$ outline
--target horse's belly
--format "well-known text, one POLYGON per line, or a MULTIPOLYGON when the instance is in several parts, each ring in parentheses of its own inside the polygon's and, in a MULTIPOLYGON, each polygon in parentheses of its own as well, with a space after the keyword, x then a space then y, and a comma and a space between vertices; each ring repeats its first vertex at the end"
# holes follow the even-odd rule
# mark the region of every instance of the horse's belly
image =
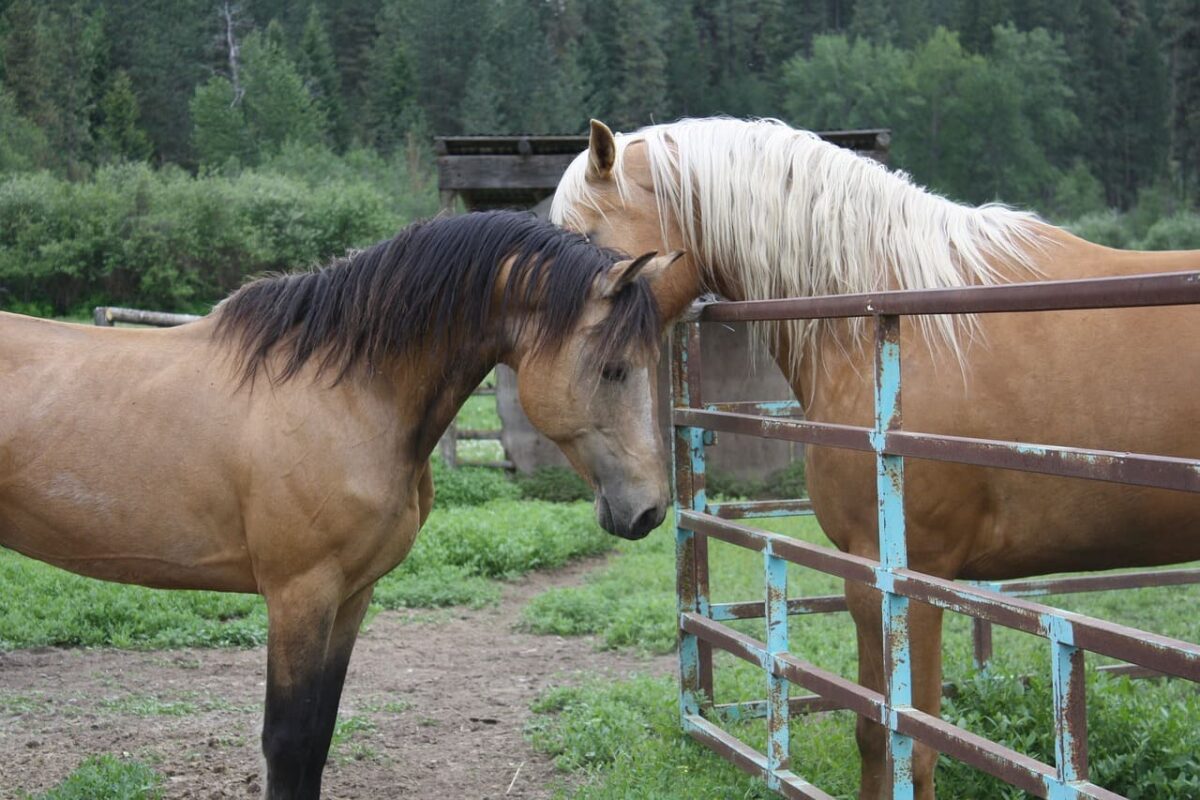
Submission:
MULTIPOLYGON (((169 484, 162 487, 155 498, 127 490, 123 493, 100 482, 89 484, 87 476, 64 472, 32 484, 14 481, 0 487, 0 544, 30 557, 94 578, 166 588, 202 588, 233 591, 255 591, 247 550, 233 525, 218 527, 214 524, 223 515, 211 514, 199 519, 178 513, 181 503, 172 504, 169 484)), ((223 504, 214 496, 212 512, 223 504)))

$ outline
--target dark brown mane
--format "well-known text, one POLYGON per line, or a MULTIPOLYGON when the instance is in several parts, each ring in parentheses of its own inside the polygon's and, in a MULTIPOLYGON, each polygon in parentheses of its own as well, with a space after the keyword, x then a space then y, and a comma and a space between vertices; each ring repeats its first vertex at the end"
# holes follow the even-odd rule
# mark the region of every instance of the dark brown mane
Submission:
MULTIPOLYGON (((250 381, 278 348, 286 354, 274 381, 288 381, 313 359, 318 359, 318 374, 333 373, 339 382, 359 365, 372 369, 414 347, 437 349, 445 357, 452 346, 478 346, 494 329, 491 300, 501 267, 509 258, 514 261, 498 316, 519 332, 531 329, 535 349, 558 347, 577 326, 597 276, 609 269, 621 255, 526 213, 503 211, 470 214, 415 223, 395 237, 319 269, 267 277, 244 286, 218 306, 216 336, 239 348, 244 378, 250 381), (537 313, 515 314, 516 308, 537 309, 537 313)), ((593 333, 592 357, 603 361, 633 345, 655 346, 659 332, 659 312, 645 281, 639 279, 613 298, 611 312, 593 333)))

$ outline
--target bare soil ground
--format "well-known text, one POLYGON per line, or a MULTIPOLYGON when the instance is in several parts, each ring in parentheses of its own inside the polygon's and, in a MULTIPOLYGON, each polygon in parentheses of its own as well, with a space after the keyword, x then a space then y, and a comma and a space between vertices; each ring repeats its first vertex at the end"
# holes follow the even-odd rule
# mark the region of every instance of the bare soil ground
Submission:
MULTIPOLYGON (((598 651, 593 640, 535 636, 513 630, 523 606, 531 597, 551 587, 575 583, 599 562, 593 559, 554 573, 536 574, 506 588, 500 605, 479 609, 379 613, 359 637, 341 703, 344 735, 335 743, 325 775, 324 796, 336 800, 387 798, 454 800, 461 798, 547 798, 567 780, 545 755, 533 751, 522 736, 531 702, 546 689, 597 675, 618 679, 634 674, 663 674, 671 670, 671 659, 598 651)), ((261 706, 265 683, 265 649, 148 651, 42 649, 0 653, 0 798, 14 798, 54 786, 88 755, 110 753, 144 759, 165 776, 167 798, 258 798, 261 791, 259 740, 261 706)))

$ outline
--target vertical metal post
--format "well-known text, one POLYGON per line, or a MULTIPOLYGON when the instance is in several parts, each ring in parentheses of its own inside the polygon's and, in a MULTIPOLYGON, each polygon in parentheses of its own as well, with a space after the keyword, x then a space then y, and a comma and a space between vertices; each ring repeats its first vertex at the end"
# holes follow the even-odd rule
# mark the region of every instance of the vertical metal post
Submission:
MULTIPOLYGON (((765 605, 767 650, 769 663, 774 661, 774 656, 787 652, 789 645, 788 636, 787 583, 786 561, 776 556, 769 541, 764 549, 764 564, 766 580, 766 596, 765 605)), ((767 728, 768 732, 767 751, 768 784, 773 790, 778 788, 777 771, 789 769, 789 685, 786 679, 767 672, 767 728)))
MULTIPOLYGON (((886 432, 901 428, 901 365, 899 316, 885 315, 877 318, 874 381, 875 421, 872 439, 876 455, 878 514, 881 578, 898 569, 907 567, 903 488, 903 458, 885 454, 886 432)), ((896 709, 912 706, 912 686, 908 598, 892 593, 888 581, 881 581, 882 598, 883 653, 888 735, 888 769, 891 779, 893 800, 912 800, 914 793, 912 765, 913 743, 911 738, 897 732, 898 722, 896 709)))
POLYGON ((987 672, 993 652, 992 623, 977 618, 973 618, 973 633, 974 667, 979 672, 987 672))
MULTIPOLYGON (((1068 620, 1052 616, 1045 621, 1051 644, 1051 662, 1055 728, 1056 780, 1062 784, 1088 780, 1087 720, 1086 703, 1085 651, 1074 646, 1073 628, 1068 620)), ((1064 792, 1058 787, 1050 787, 1049 798, 1074 797, 1074 793, 1064 792)))
MULTIPOLYGON (((706 615, 710 614, 708 587, 707 538, 679 526, 677 521, 676 536, 677 591, 679 613, 691 612, 706 615)), ((677 520, 681 507, 703 512, 706 507, 704 479, 705 465, 703 429, 681 426, 675 428, 672 440, 677 520)), ((679 640, 680 696, 682 716, 698 714, 702 703, 712 703, 711 645, 681 630, 679 640)), ((689 322, 676 325, 672 335, 672 407, 700 407, 699 342, 699 323, 689 322)))

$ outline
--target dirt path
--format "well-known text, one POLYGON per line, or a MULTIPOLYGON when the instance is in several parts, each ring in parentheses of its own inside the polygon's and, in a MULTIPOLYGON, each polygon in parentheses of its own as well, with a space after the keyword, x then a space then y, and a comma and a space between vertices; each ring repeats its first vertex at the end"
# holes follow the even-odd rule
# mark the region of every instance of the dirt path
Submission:
MULTIPOLYGON (((617 678, 636 673, 666 674, 671 660, 597 651, 592 640, 527 635, 512 630, 526 601, 550 587, 576 583, 600 562, 593 560, 554 573, 534 575, 506 588, 501 604, 486 609, 379 613, 359 638, 342 702, 344 740, 336 743, 326 775, 324 796, 333 800, 372 799, 547 798, 563 778, 544 755, 534 752, 521 736, 533 699, 545 689, 597 674, 617 678)), ((54 786, 89 754, 128 754, 152 763, 166 777, 167 798, 259 798, 261 789, 258 735, 265 673, 265 650, 193 650, 143 652, 45 649, 0 653, 0 799, 54 786)))

